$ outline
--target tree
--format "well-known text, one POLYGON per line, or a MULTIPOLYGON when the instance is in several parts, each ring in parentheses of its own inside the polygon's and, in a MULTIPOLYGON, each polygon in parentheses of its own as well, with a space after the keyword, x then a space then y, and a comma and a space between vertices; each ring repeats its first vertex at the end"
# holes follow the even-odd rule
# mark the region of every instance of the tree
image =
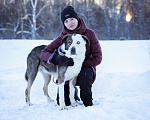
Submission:
POLYGON ((147 0, 128 0, 130 1, 125 1, 127 2, 126 11, 130 11, 132 15, 132 22, 131 26, 132 24, 131 30, 132 28, 132 39, 136 38, 137 39, 145 39, 146 36, 148 39, 148 36, 147 36, 150 32, 149 21, 146 20, 150 19, 150 8, 148 7, 150 4, 150 2, 147 0))
POLYGON ((125 18, 126 14, 124 10, 125 5, 125 1, 124 3, 123 1, 120 7, 119 17, 120 16, 118 23, 118 32, 117 30, 118 34, 118 38, 123 37, 123 38, 127 38, 128 37, 127 32, 126 32, 128 28, 126 27, 127 25, 125 24, 127 24, 125 20, 125 18))
POLYGON ((30 0, 31 4, 30 8, 31 6, 31 11, 32 11, 30 15, 30 13, 26 13, 26 14, 28 17, 28 18, 31 28, 32 39, 34 39, 38 37, 39 37, 39 36, 36 31, 41 27, 43 27, 39 25, 38 27, 37 24, 37 20, 40 15, 45 8, 51 4, 46 4, 42 6, 42 8, 37 10, 37 6, 39 2, 38 0, 30 0), (28 16, 32 15, 31 16, 31 17, 28 16))
POLYGON ((6 4, 1 4, 2 9, 3 8, 0 12, 1 12, 0 18, 1 24, 0 22, 1 28, 0 30, 3 31, 3 37, 7 39, 8 38, 17 38, 17 31, 19 30, 20 20, 20 11, 19 4, 19 0, 14 0, 13 2, 7 1, 3 2, 6 4), (7 34, 6 32, 7 30, 7 34))

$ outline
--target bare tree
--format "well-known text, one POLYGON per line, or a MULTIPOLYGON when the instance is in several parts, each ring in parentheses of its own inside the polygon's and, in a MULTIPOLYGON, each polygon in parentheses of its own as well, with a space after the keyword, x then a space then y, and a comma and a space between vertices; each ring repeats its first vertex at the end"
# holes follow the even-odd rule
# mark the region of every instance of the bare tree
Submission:
POLYGON ((32 32, 31 30, 32 35, 32 39, 35 39, 36 37, 37 23, 36 25, 37 22, 36 21, 39 16, 41 13, 49 4, 45 4, 42 8, 43 9, 40 9, 37 13, 37 9, 35 8, 37 8, 38 0, 31 0, 32 10, 32 22, 31 27, 32 25, 32 32))

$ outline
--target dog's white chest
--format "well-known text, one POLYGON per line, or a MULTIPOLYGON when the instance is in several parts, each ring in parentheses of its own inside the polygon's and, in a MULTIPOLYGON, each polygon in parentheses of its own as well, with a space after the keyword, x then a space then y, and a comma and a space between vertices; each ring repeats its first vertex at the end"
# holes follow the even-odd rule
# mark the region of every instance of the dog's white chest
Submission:
POLYGON ((68 67, 66 72, 65 75, 65 81, 71 80, 72 79, 76 76, 78 76, 78 74, 79 74, 81 70, 82 62, 76 62, 75 61, 74 66, 70 66, 68 67))

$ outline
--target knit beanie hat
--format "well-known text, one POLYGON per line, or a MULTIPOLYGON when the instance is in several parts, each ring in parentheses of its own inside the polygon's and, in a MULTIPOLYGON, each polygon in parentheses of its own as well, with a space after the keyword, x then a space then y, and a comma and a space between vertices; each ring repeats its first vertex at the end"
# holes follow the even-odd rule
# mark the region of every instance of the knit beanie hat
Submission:
POLYGON ((70 17, 75 18, 78 20, 79 18, 77 14, 72 6, 66 6, 61 12, 61 20, 64 25, 64 21, 68 18, 72 18, 70 17))

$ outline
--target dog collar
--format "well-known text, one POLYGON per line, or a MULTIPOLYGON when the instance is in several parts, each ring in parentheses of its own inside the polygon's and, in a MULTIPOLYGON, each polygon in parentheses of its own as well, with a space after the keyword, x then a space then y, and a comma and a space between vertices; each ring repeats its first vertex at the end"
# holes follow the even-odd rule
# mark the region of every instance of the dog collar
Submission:
POLYGON ((64 56, 65 56, 66 52, 65 54, 65 50, 64 52, 63 49, 62 50, 61 45, 58 49, 58 51, 59 55, 64 56))

